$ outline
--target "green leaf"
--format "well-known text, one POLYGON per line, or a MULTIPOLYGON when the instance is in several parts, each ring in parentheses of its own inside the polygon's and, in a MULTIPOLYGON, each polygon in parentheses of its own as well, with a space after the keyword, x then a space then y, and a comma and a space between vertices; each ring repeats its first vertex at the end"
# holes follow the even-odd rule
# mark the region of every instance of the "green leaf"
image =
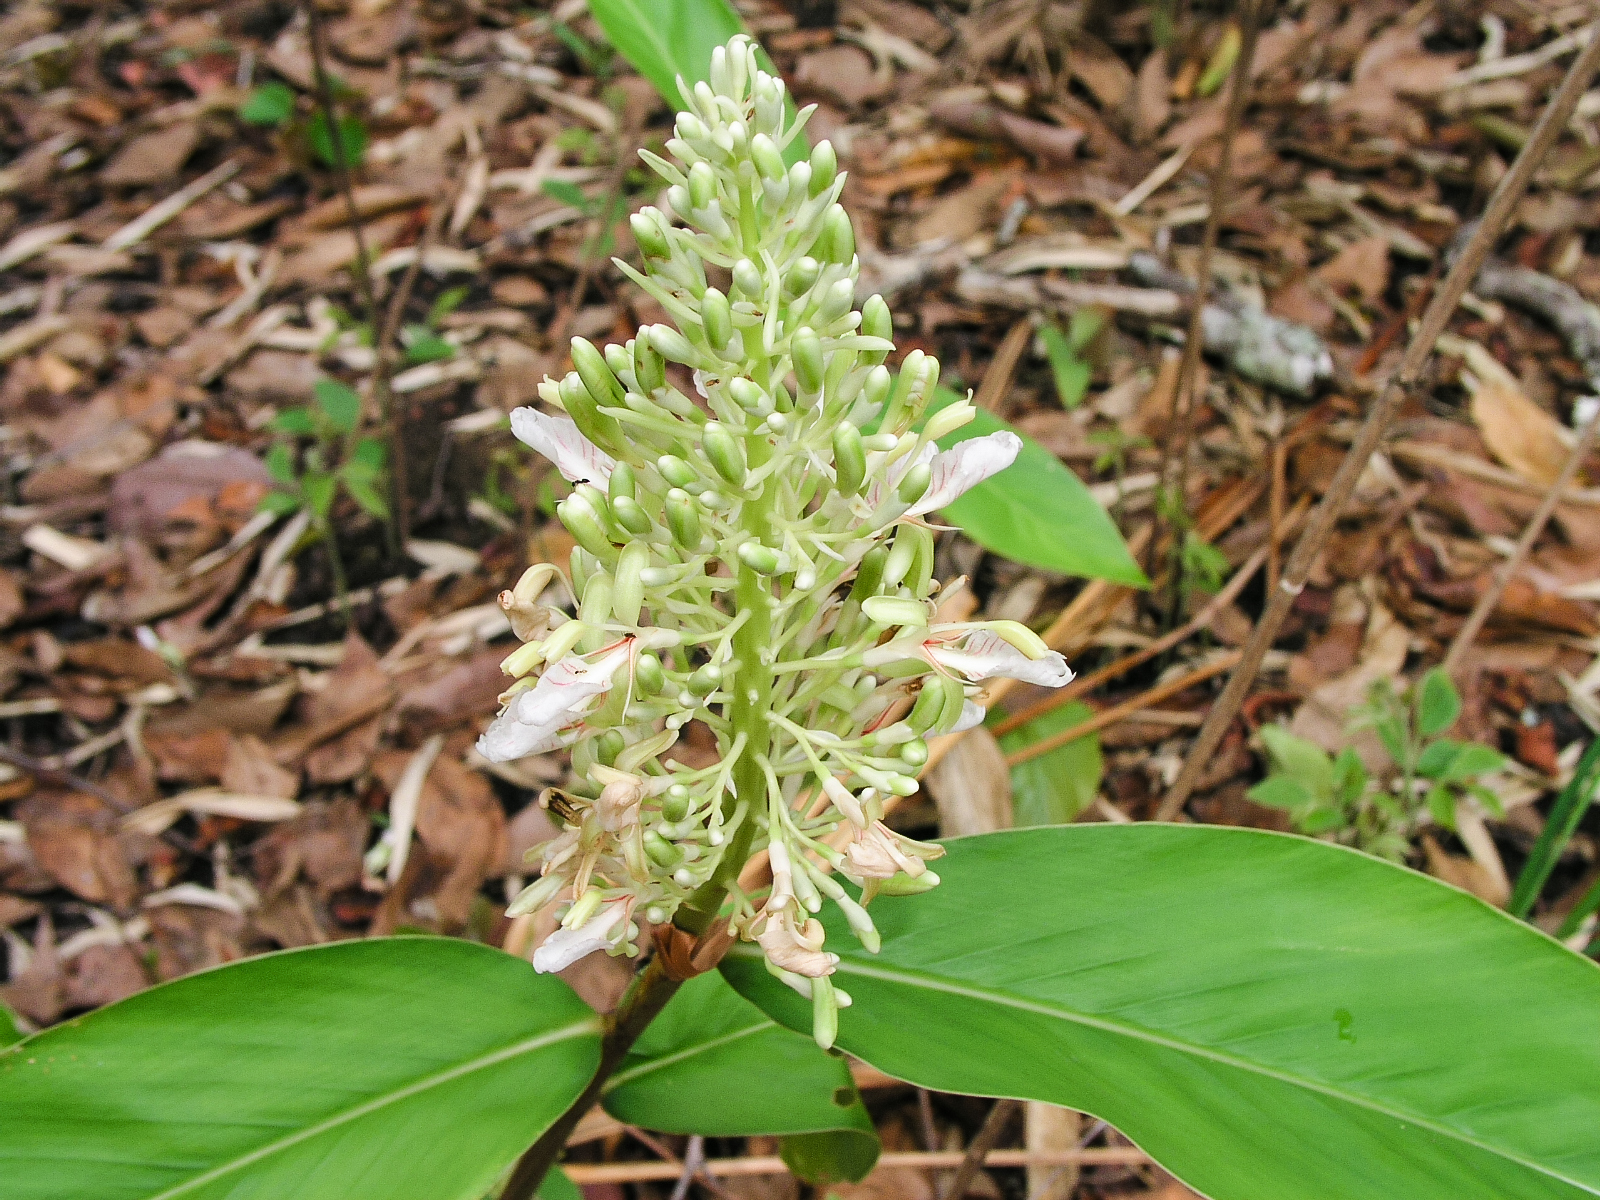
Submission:
POLYGON ((461 304, 470 296, 471 288, 467 284, 444 290, 430 306, 426 319, 428 326, 436 326, 446 317, 458 309, 461 304))
POLYGON ((286 516, 298 511, 302 506, 302 501, 298 495, 287 491, 270 491, 262 499, 259 506, 259 511, 269 512, 281 516, 286 516))
POLYGON ((341 479, 347 491, 360 507, 369 514, 381 520, 387 520, 389 516, 389 509, 387 501, 380 490, 374 486, 371 478, 351 469, 357 464, 348 464, 341 472, 341 479))
POLYGON ((1442 668, 1434 668, 1427 672, 1417 686, 1417 725, 1419 733, 1425 737, 1432 737, 1443 732, 1455 723, 1461 712, 1461 699, 1447 672, 1442 668))
POLYGON ((715 972, 690 979, 646 1031, 607 1086, 602 1098, 607 1111, 624 1122, 670 1133, 718 1136, 828 1134, 833 1153, 849 1163, 862 1165, 861 1176, 875 1163, 879 1147, 873 1126, 853 1085, 847 1063, 820 1050, 811 1038, 785 1029, 737 994, 715 972))
POLYGON ((273 444, 268 450, 263 460, 265 468, 272 479, 281 484, 292 485, 297 481, 296 468, 293 452, 286 444, 279 442, 273 444))
POLYGON ((1295 735, 1282 725, 1268 724, 1260 728, 1259 735, 1275 767, 1286 775, 1300 784, 1317 800, 1327 802, 1334 798, 1334 765, 1328 754, 1318 745, 1295 735))
POLYGON ((0 1047, 7 1046, 21 1040, 24 1036, 18 1025, 15 1015, 4 1003, 0 1003, 0 1047))
POLYGON ((269 428, 276 432, 291 436, 305 436, 314 435, 317 428, 313 413, 306 406, 298 406, 278 412, 269 423, 269 428))
MULTIPOLYGON (((950 520, 987 549, 1021 563, 1076 576, 1105 579, 1135 587, 1148 587, 1148 580, 1133 559, 1115 525, 1075 473, 1030 438, 1022 436, 1022 449, 1012 466, 968 491, 944 510, 950 520)), ((1011 428, 1003 421, 981 408, 973 421, 938 442, 942 450, 967 439, 1011 428)), ((939 387, 928 410, 930 414, 960 399, 954 392, 939 387)))
MULTIPOLYGON (((1095 800, 1103 774, 1103 760, 1097 735, 1091 734, 1010 768, 1016 826, 1021 827, 1070 823, 1095 800)), ((1002 749, 1009 755, 1092 718, 1095 710, 1081 702, 1072 702, 1006 733, 998 740, 1002 749)))
MULTIPOLYGON (((1515 916, 1524 917, 1530 912, 1549 876, 1600 790, 1600 738, 1595 738, 1586 748, 1570 780, 1557 797, 1543 830, 1517 879, 1506 909, 1515 916)), ((1600 883, 1597 890, 1590 895, 1600 895, 1600 883)))
MULTIPOLYGON (((325 112, 319 111, 311 119, 306 128, 306 139, 309 150, 325 166, 336 169, 340 164, 325 112)), ((337 127, 345 161, 352 168, 360 165, 364 158, 368 139, 366 127, 357 116, 344 115, 339 118, 337 127)))
POLYGON ((317 380, 312 387, 319 405, 333 428, 342 433, 352 433, 359 427, 362 408, 362 402, 359 394, 346 385, 336 380, 325 378, 317 380))
POLYGON ((330 511, 336 494, 337 480, 332 473, 321 471, 308 471, 301 479, 300 484, 305 503, 313 513, 320 517, 326 517, 330 511))
POLYGON ((358 463, 374 472, 381 472, 387 465, 387 447, 381 440, 374 438, 363 438, 358 441, 352 450, 350 458, 351 463, 358 463))
POLYGON ((294 115, 296 95, 292 88, 280 81, 272 81, 254 88, 240 105, 237 111, 239 118, 249 124, 266 127, 274 127, 284 124, 294 115))
POLYGON ((591 201, 579 186, 569 181, 556 179, 546 179, 541 182, 541 189, 546 196, 561 203, 587 213, 590 207, 591 201))
POLYGON ((1429 790, 1425 798, 1425 805, 1436 823, 1452 832, 1456 830, 1456 811, 1455 798, 1448 788, 1441 786, 1435 786, 1429 790))
POLYGON ((415 326, 411 335, 405 342, 406 360, 409 365, 452 359, 457 354, 457 346, 423 326, 415 326))
POLYGON ((1058 396, 1064 408, 1073 410, 1081 403, 1087 391, 1092 375, 1091 365, 1080 358, 1068 336, 1053 323, 1047 323, 1039 329, 1051 368, 1058 396))
POLYGON ((1299 810, 1313 808, 1318 804, 1318 798, 1301 782, 1287 774, 1273 775, 1251 787, 1246 794, 1248 798, 1256 803, 1293 812, 1299 810))
POLYGON ((1478 743, 1465 743, 1459 745, 1455 754, 1442 778, 1443 782, 1462 782, 1493 771, 1499 770, 1507 765, 1507 759, 1498 751, 1478 743))
MULTIPOLYGON (((1285 835, 1218 827, 1095 824, 1006 832, 950 841, 939 888, 914 898, 879 897, 871 908, 884 942, 878 956, 861 951, 835 907, 823 908, 829 948, 842 956, 833 981, 854 998, 840 1016, 837 1046, 890 1074, 934 1090, 1043 1100, 1109 1120, 1193 1188, 1217 1200, 1354 1197, 1414 1200, 1553 1200, 1600 1194, 1600 1036, 1600 968, 1462 891, 1345 848, 1285 835)), ((736 987, 790 1027, 810 1028, 812 1007, 765 971, 757 948, 739 944, 722 966, 736 987)))
POLYGON ((551 1165, 537 1193, 540 1200, 583 1200, 583 1192, 559 1166, 551 1165))
POLYGON ((345 1200, 357 1196, 474 1200, 487 1192, 503 1169, 581 1094, 599 1061, 599 1020, 564 984, 510 955, 465 941, 440 938, 397 938, 342 942, 247 960, 157 987, 28 1039, 0 1054, 0 1171, 7 1200, 288 1197, 298 1200, 345 1200))
POLYGON ((875 1135, 869 1138, 854 1133, 824 1132, 784 1136, 780 1146, 781 1159, 790 1172, 804 1182, 820 1188, 839 1182, 860 1182, 876 1165, 881 1147, 875 1135))

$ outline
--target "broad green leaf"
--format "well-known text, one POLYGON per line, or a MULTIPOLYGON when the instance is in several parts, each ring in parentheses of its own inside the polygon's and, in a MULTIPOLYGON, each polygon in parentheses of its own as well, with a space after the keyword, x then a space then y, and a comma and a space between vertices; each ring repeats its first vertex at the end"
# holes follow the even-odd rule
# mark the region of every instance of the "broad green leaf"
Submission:
POLYGON ((313 390, 319 405, 332 427, 342 433, 353 433, 359 427, 362 405, 360 395, 348 386, 336 380, 324 378, 314 382, 313 390))
POLYGON ((417 327, 418 332, 405 343, 406 361, 410 365, 451 359, 457 354, 457 346, 424 327, 417 327))
MULTIPOLYGON (((1111 1122, 1192 1187, 1215 1200, 1358 1197, 1368 1200, 1555 1200, 1600 1194, 1600 1025, 1600 968, 1462 891, 1345 848, 1280 834, 1213 827, 1100 824, 1005 832, 951 841, 932 893, 873 902, 884 945, 876 957, 858 948, 837 910, 824 908, 829 948, 843 956, 833 979, 855 1002, 840 1014, 838 1046, 889 1073, 935 1090, 1036 1099, 1092 1113, 1111 1122)), ((792 1028, 810 1028, 811 1006, 765 972, 754 947, 736 946, 723 968, 737 988, 792 1028)))
POLYGON ((583 1200, 583 1193, 565 1172, 559 1166, 551 1165, 537 1192, 540 1200, 583 1200))
POLYGON ((347 491, 360 507, 369 514, 381 520, 387 520, 389 515, 388 502, 368 477, 352 470, 357 464, 347 464, 341 475, 342 481, 347 491))
MULTIPOLYGON (((311 119, 306 128, 307 145, 313 155, 326 167, 339 168, 340 160, 326 115, 319 110, 311 119)), ((368 137, 365 125, 359 118, 352 115, 339 116, 337 127, 340 137, 340 146, 345 162, 352 168, 359 166, 364 159, 368 137)))
POLYGON ((269 428, 276 432, 291 436, 309 436, 315 434, 317 429, 315 419, 310 409, 304 406, 297 406, 278 412, 269 423, 269 428))
POLYGON ((0 1002, 0 1048, 21 1040, 24 1035, 18 1026, 15 1015, 4 1004, 0 1002))
POLYGON ((321 471, 307 471, 300 481, 302 493, 306 504, 314 514, 320 517, 326 517, 330 511, 336 494, 337 478, 332 473, 321 471))
POLYGON ((1425 737, 1432 737, 1443 732, 1453 725, 1461 713, 1461 699, 1449 675, 1443 668, 1434 668, 1426 673, 1418 685, 1417 720, 1419 733, 1425 737))
POLYGON ((135 1200, 243 1197, 344 1200, 357 1196, 479 1200, 508 1165, 583 1091, 599 1060, 599 1020, 564 984, 517 958, 466 941, 438 938, 397 938, 345 942, 254 958, 172 982, 34 1036, 0 1053, 0 1192, 9 1200, 135 1200))
POLYGON ((591 201, 579 186, 567 180, 545 179, 540 186, 544 194, 560 203, 584 212, 588 211, 591 201))
POLYGON ((877 1159, 878 1140, 844 1061, 820 1050, 811 1038, 781 1027, 712 973, 689 980, 647 1030, 607 1086, 602 1099, 607 1110, 624 1122, 670 1133, 719 1136, 829 1134, 833 1140, 811 1144, 813 1155, 828 1154, 861 1170, 859 1174, 835 1177, 861 1178, 877 1159))
POLYGON ((1314 743, 1292 734, 1283 726, 1268 723, 1260 729, 1259 735, 1277 769, 1301 785, 1316 799, 1326 801, 1332 798, 1334 787, 1334 764, 1325 751, 1314 743))
POLYGON ((268 450, 264 458, 264 466, 271 478, 280 484, 293 485, 297 479, 293 452, 286 444, 279 442, 272 445, 268 450))
POLYGON ((1288 774, 1273 775, 1251 787, 1246 793, 1249 799, 1259 804, 1291 811, 1313 808, 1318 802, 1318 798, 1302 783, 1288 774))
MULTIPOLYGON (((1070 823, 1095 800, 1103 773, 1103 761, 1097 736, 1092 734, 1010 768, 1015 824, 1019 827, 1070 823)), ((1094 710, 1082 702, 1072 702, 1015 729, 999 738, 1001 749, 1010 754, 1093 718, 1094 710)))
POLYGON ((785 1136, 781 1141, 780 1158, 794 1176, 820 1189, 839 1182, 857 1182, 864 1178, 876 1164, 881 1149, 876 1135, 867 1138, 853 1132, 826 1131, 785 1136))
MULTIPOLYGON (((943 510, 950 520, 987 549, 1021 563, 1076 576, 1099 578, 1136 587, 1148 587, 1148 580, 1133 559, 1115 525, 1075 473, 1031 439, 1021 434, 1023 446, 1014 464, 969 491, 943 510)), ((1011 429, 1003 420, 980 408, 974 420, 939 442, 943 450, 965 439, 1011 429)), ((928 411, 934 412, 961 398, 948 389, 938 388, 928 411)))
POLYGON ((374 438, 363 438, 358 441, 351 452, 350 463, 360 463, 363 468, 375 472, 383 470, 386 465, 388 452, 386 446, 381 440, 374 438))
POLYGON ((272 81, 254 88, 240 105, 237 111, 240 118, 250 124, 266 127, 275 127, 288 121, 294 114, 296 94, 288 85, 279 81, 272 81))

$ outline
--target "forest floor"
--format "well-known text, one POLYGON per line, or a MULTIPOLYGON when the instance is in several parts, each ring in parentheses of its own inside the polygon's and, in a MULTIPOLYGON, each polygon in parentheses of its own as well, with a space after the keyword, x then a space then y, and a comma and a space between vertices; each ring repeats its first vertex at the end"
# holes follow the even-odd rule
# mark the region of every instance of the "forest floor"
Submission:
MULTIPOLYGON (((551 472, 512 439, 505 416, 567 367, 567 339, 622 340, 661 314, 608 263, 634 251, 618 215, 657 198, 634 153, 667 137, 670 110, 605 44, 583 6, 352 0, 322 10, 358 169, 345 196, 319 113, 306 13, 278 0, 12 4, 0 29, 0 824, 0 999, 33 1029, 189 972, 270 949, 418 928, 526 950, 539 932, 501 915, 552 823, 532 798, 569 769, 561 754, 490 765, 472 747, 496 707, 511 630, 495 598, 531 561, 564 561, 572 541, 551 514, 551 472), (351 471, 329 511, 337 556, 311 513, 262 510, 293 456, 293 409, 338 410, 338 380, 362 397, 361 431, 400 450, 400 511, 376 517, 386 475, 351 471), (372 288, 350 266, 365 250, 372 288)), ((1158 585, 1145 591, 1068 577, 999 557, 953 531, 940 540, 940 574, 971 576, 982 613, 1046 629, 1082 677, 1184 627, 1173 645, 1047 713, 1026 687, 1005 696, 1000 731, 975 729, 950 748, 895 819, 910 832, 966 833, 1024 823, 1151 819, 1369 403, 1393 369, 1449 248, 1482 207, 1570 62, 1588 5, 1547 0, 1312 0, 1268 7, 1225 192, 1213 298, 1241 319, 1281 318, 1313 351, 1296 366, 1209 353, 1177 406, 1185 296, 1211 200, 1239 25, 1222 7, 1018 0, 754 2, 738 6, 842 160, 865 278, 895 309, 900 350, 937 354, 946 379, 1066 462, 1110 512, 1158 585), (1027 746, 1116 708, 1095 732, 1035 758, 1027 746), (1187 458, 1181 507, 1156 503, 1176 450, 1187 458)), ((1348 721, 1379 680, 1412 680, 1441 660, 1571 454, 1577 417, 1600 372, 1600 268, 1600 91, 1589 93, 1496 245, 1497 286, 1481 278, 1359 484, 1232 727, 1202 773, 1183 820, 1290 829, 1291 813, 1248 797, 1268 767, 1257 729, 1277 721, 1326 751, 1374 748, 1348 721), (1529 279, 1571 286, 1529 307, 1529 279)), ((1408 811, 1397 853, 1415 866, 1501 904, 1600 718, 1600 457, 1589 456, 1456 670, 1463 710, 1452 735, 1505 753, 1490 806, 1464 801, 1451 826, 1408 811)), ((1188 1193, 1098 1122, 1030 1105, 971 1192, 1038 1199, 1188 1193), (1079 1148, 1122 1152, 1085 1165, 1063 1164, 1079 1148)), ((958 1154, 984 1119, 984 1101, 921 1093, 864 1069, 858 1074, 888 1151, 958 1154)), ((1593 818, 1568 843, 1533 916, 1552 932, 1600 874, 1593 818)), ((905 1159, 839 1195, 932 1200, 949 1175, 905 1159)), ((597 1116, 573 1160, 659 1162, 652 1149, 597 1116)), ((627 978, 627 964, 598 958, 568 972, 586 999, 604 1007, 627 978)), ((799 1185, 775 1173, 720 1178, 715 1194, 786 1200, 799 1185)), ((333 428, 314 449, 329 469, 373 452, 333 428)), ((714 1159, 776 1152, 753 1138, 704 1149, 714 1159)), ((590 1200, 622 1194, 616 1182, 590 1182, 590 1200)))

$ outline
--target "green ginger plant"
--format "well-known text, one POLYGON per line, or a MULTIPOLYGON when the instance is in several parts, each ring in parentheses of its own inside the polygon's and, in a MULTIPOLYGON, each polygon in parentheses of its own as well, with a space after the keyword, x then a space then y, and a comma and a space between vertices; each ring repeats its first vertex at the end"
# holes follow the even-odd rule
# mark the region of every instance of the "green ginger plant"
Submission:
POLYGON ((791 168, 783 157, 811 111, 787 119, 783 83, 764 71, 743 39, 714 54, 710 81, 687 90, 667 159, 645 151, 683 225, 646 206, 631 221, 647 269, 616 264, 673 317, 603 351, 573 338, 573 372, 539 390, 561 416, 526 407, 512 414, 512 429, 575 486, 556 513, 575 539, 570 584, 580 602, 575 620, 537 604, 556 568, 536 564, 502 600, 524 645, 503 666, 516 680, 478 750, 493 762, 570 746, 576 782, 553 805, 570 824, 542 853, 543 873, 512 906, 513 914, 558 905, 561 927, 534 955, 536 968, 557 971, 588 952, 637 953, 638 917, 703 930, 731 893, 727 918, 739 936, 758 942, 773 973, 813 1001, 815 1039, 830 1046, 847 996, 828 982, 837 963, 813 914, 830 898, 869 950, 880 940, 866 906, 877 893, 921 891, 939 882, 925 864, 943 851, 893 833, 881 820, 885 798, 914 793, 929 734, 968 728, 984 715, 970 698, 982 680, 1004 675, 1054 687, 1072 678, 1063 659, 1017 622, 938 622, 934 608, 955 589, 933 580, 934 538, 926 516, 1011 463, 1022 443, 1005 430, 939 452, 935 441, 973 418, 972 405, 959 401, 921 422, 939 377, 937 360, 913 350, 895 378, 883 361, 893 348, 891 312, 877 295, 855 308, 858 261, 833 149, 825 140, 791 168), (701 720, 717 735, 718 762, 692 769, 667 757, 689 720, 701 720), (770 863, 771 885, 763 897, 739 883, 741 872, 758 853, 770 863), (691 372, 699 404, 669 379, 669 363, 691 372))
MULTIPOLYGON (((580 543, 571 572, 581 600, 572 618, 539 604, 552 570, 531 572, 503 599, 522 646, 506 664, 517 678, 481 750, 500 759, 568 745, 577 781, 548 801, 568 823, 516 911, 554 906, 560 926, 528 961, 454 937, 356 939, 253 958, 164 984, 0 1049, 0 1151, 6 1200, 395 1196, 418 1200, 528 1200, 596 1104, 626 1124, 684 1135, 784 1134, 785 1161, 818 1185, 866 1173, 877 1143, 839 1050, 931 1090, 1035 1099, 1102 1116, 1197 1190, 1221 1200, 1347 1195, 1432 1200, 1570 1199, 1600 1194, 1598 968, 1467 894, 1348 848, 1260 831, 1189 825, 1071 824, 916 845, 882 827, 879 805, 911 784, 927 735, 975 719, 972 683, 1000 671, 1055 684, 1067 667, 1016 628, 936 622, 926 515, 1016 451, 1008 437, 972 438, 958 454, 932 451, 943 409, 914 428, 936 368, 909 354, 896 383, 882 370, 889 325, 880 303, 852 309, 853 258, 830 153, 780 174, 782 91, 737 39, 716 59, 708 87, 687 90, 669 196, 686 229, 642 213, 643 282, 675 318, 618 348, 575 347, 575 373, 546 390, 565 415, 524 410, 516 425, 575 485, 560 514, 580 543), (613 1013, 598 1015, 549 971, 585 953, 649 953, 613 1013), (717 735, 720 759, 702 772, 671 762, 671 743, 691 717, 717 735)), ((708 0, 591 0, 594 15, 675 16, 666 28, 703 36, 708 0)))

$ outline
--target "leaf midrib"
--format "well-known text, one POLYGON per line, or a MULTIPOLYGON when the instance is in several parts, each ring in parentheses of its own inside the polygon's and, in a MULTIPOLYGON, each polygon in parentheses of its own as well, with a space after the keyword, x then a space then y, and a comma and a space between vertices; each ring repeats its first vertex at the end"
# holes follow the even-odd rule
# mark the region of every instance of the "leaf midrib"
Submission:
POLYGON ((423 1078, 397 1090, 340 1111, 316 1123, 210 1169, 164 1191, 151 1195, 147 1200, 171 1200, 233 1172, 370 1114, 477 1071, 566 1040, 602 1031, 598 1017, 591 1017, 553 1031, 529 1038, 423 1078))
POLYGON ((688 1047, 675 1053, 651 1059, 633 1068, 613 1074, 604 1087, 601 1094, 608 1095, 616 1088, 656 1071, 733 1043, 743 1038, 778 1027, 776 1021, 766 1020, 733 1032, 688 1047))
MULTIPOLYGON (((1600 1188, 1417 1113, 1388 1105, 1373 1098, 1162 1034, 1147 1029, 976 986, 951 983, 934 976, 906 968, 873 967, 847 957, 838 964, 837 971, 894 984, 917 987, 1057 1019, 1155 1045, 1311 1091, 1399 1121, 1408 1122, 1456 1142, 1467 1145, 1593 1195, 1600 1195, 1600 1188)), ((730 957, 755 958, 760 953, 738 945, 729 951, 730 957)))

